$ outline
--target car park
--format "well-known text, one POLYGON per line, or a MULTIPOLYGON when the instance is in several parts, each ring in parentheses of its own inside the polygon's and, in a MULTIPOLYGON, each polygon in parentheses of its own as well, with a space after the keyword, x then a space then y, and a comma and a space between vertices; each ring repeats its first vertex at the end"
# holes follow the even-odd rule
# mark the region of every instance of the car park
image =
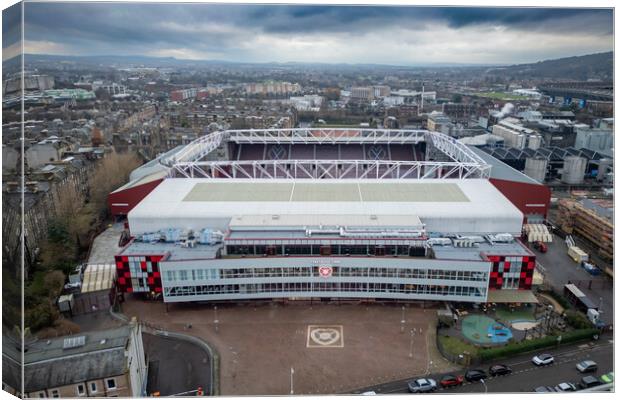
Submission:
POLYGON ((551 355, 546 353, 544 354, 537 355, 532 358, 532 362, 536 365, 538 366, 549 365, 554 362, 554 357, 551 355))
POLYGON ((604 384, 613 383, 614 381, 614 372, 610 372, 606 374, 601 376, 600 379, 604 384))
POLYGON ((437 386, 436 381, 432 379, 421 378, 414 381, 408 382, 408 388, 411 393, 427 393, 436 390, 437 386))
POLYGON ((464 377, 459 375, 446 375, 441 378, 441 379, 439 383, 442 387, 448 387, 461 385, 463 382, 464 377))
POLYGON ((470 382, 477 381, 487 378, 487 377, 486 373, 482 370, 476 369, 472 369, 474 370, 468 370, 465 375, 465 379, 470 382))
POLYGON ((576 364, 576 367, 579 372, 584 373, 593 372, 597 370, 597 363, 591 360, 585 360, 576 364))
POLYGON ((512 369, 506 365, 502 364, 496 364, 498 365, 494 365, 489 368, 489 374, 492 376, 497 376, 504 375, 512 373, 512 369))
POLYGON ((575 391, 578 389, 577 388, 573 383, 567 382, 563 382, 557 385, 556 385, 554 389, 558 392, 568 392, 575 391))
POLYGON ((585 389, 601 385, 602 383, 599 379, 594 376, 589 375, 589 376, 582 377, 580 383, 579 381, 579 386, 581 389, 585 389))

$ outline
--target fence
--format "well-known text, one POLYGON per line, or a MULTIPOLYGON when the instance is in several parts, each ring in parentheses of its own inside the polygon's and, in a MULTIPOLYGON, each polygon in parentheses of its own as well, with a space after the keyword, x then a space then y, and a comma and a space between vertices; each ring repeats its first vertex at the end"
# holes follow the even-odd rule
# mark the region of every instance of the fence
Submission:
POLYGON ((439 325, 436 328, 436 344, 439 351, 443 358, 452 363, 464 366, 468 366, 474 363, 479 362, 479 358, 475 355, 470 354, 466 352, 463 354, 454 354, 447 350, 440 339, 441 335, 439 325))

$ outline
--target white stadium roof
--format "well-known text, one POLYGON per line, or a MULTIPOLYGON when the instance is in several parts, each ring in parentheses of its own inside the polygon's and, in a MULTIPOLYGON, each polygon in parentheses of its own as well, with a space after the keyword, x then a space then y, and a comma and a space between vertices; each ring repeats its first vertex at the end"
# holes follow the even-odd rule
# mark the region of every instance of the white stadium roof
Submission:
POLYGON ((342 221, 343 216, 351 215, 353 220, 360 216, 415 216, 425 224, 427 232, 456 233, 521 233, 523 214, 486 179, 456 179, 395 181, 391 180, 281 180, 275 179, 239 181, 241 180, 188 178, 184 179, 166 179, 136 206, 128 215, 129 222, 133 235, 171 228, 194 229, 210 228, 225 231, 233 216, 268 215, 321 215, 323 219, 333 215, 335 220, 342 221))

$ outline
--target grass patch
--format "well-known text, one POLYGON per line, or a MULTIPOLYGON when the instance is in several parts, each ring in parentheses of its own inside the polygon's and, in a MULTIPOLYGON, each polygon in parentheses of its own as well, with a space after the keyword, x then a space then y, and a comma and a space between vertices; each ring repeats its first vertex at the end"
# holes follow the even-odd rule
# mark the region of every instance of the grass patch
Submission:
POLYGON ((525 96, 511 94, 502 92, 485 92, 483 93, 476 93, 476 96, 494 99, 503 100, 526 100, 529 98, 525 96))
POLYGON ((44 296, 48 293, 44 285, 45 272, 41 271, 36 271, 33 276, 28 289, 31 294, 35 296, 44 296))
POLYGON ((498 307, 495 313, 498 318, 504 321, 509 321, 522 320, 531 321, 535 320, 534 311, 535 309, 532 307, 522 307, 511 312, 510 309, 503 307, 498 307))
POLYGON ((467 351, 473 358, 477 355, 479 350, 476 346, 451 336, 440 335, 438 338, 444 350, 445 351, 455 356, 457 356, 467 351))

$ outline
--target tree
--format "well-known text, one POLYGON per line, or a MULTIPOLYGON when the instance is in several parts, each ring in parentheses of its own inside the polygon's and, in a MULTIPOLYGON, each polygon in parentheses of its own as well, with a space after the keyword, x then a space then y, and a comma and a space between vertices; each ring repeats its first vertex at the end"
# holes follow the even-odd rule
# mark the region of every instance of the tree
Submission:
POLYGON ((454 94, 452 97, 452 102, 455 103, 461 103, 462 101, 462 96, 459 94, 454 94))
POLYGON ((58 270, 54 270, 47 273, 44 278, 44 288, 46 292, 48 297, 52 300, 59 296, 62 291, 64 284, 65 280, 65 276, 62 272, 58 270))
POLYGON ((122 154, 112 153, 106 157, 102 161, 97 167, 89 180, 89 184, 90 204, 94 212, 100 215, 106 215, 107 211, 107 197, 109 193, 126 183, 132 170, 136 168, 140 165, 140 161, 135 154, 127 153, 122 154))

